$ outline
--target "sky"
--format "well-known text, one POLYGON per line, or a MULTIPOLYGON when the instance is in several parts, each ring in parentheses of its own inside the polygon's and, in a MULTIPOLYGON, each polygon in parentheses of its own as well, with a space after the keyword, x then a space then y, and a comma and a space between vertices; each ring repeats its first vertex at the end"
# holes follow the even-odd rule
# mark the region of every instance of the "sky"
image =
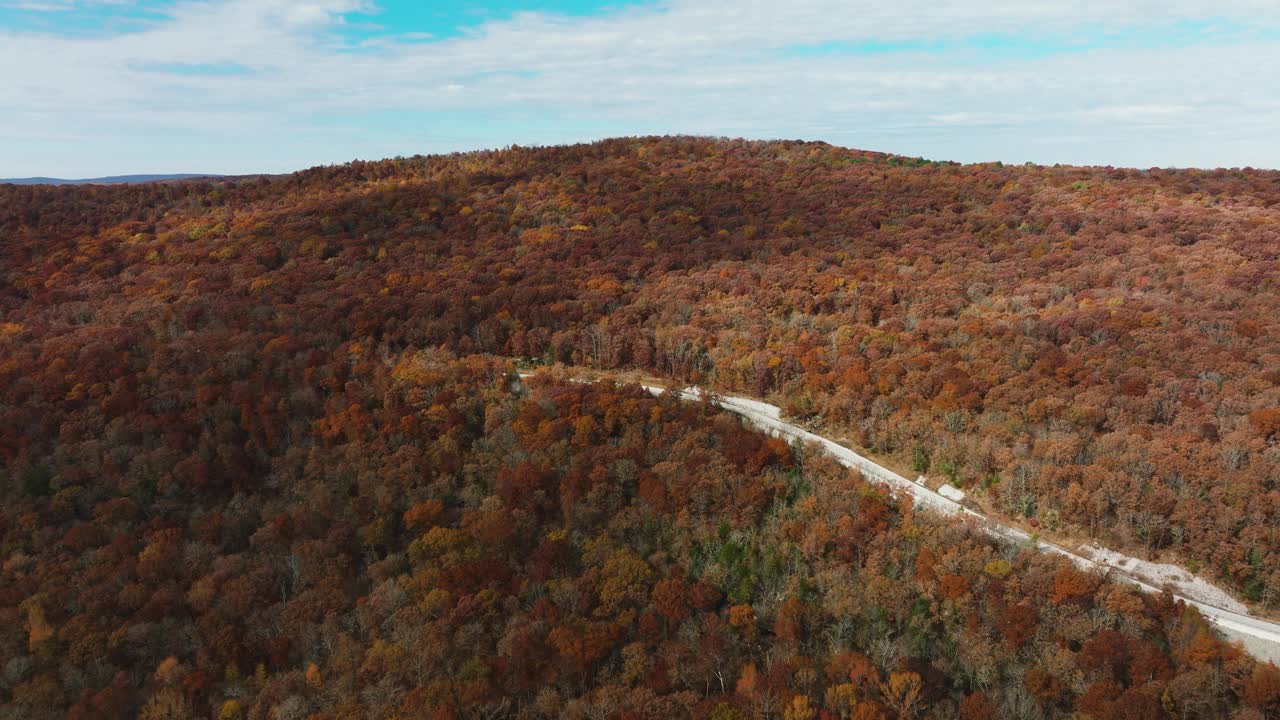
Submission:
POLYGON ((941 160, 1061 163, 1123 166, 1280 167, 1280 0, 666 0, 641 2, 581 0, 0 0, 0 178, 38 175, 70 177, 173 172, 243 173, 284 172, 322 164, 503 146, 563 144, 624 135, 674 134, 803 139, 941 160))

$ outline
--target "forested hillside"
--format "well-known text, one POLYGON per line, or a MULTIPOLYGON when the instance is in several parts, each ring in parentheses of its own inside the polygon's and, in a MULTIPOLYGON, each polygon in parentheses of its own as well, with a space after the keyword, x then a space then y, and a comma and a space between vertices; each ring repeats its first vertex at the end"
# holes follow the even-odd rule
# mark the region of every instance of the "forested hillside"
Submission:
POLYGON ((375 717, 922 717, 1263 717, 1280 712, 1280 673, 1216 641, 1196 613, 1084 574, 1026 549, 999 547, 939 518, 914 513, 822 459, 762 437, 708 407, 650 398, 638 389, 515 379, 511 359, 633 370, 766 398, 871 450, 963 486, 981 503, 1033 527, 1181 562, 1266 609, 1280 604, 1280 173, 960 166, 798 143, 666 138, 360 163, 278 178, 108 187, 0 187, 0 674, 0 717, 375 717))
MULTIPOLYGON (((935 514, 915 515, 823 456, 806 457, 706 405, 652 397, 640 388, 539 381, 527 392, 504 362, 430 351, 384 361, 347 345, 338 355, 343 384, 309 432, 274 456, 255 481, 222 488, 183 480, 208 471, 182 462, 134 482, 114 474, 62 488, 5 519, 4 629, 6 718, 66 717, 223 718, 483 717, 784 718, 1063 717, 1075 709, 1097 718, 1222 717, 1238 706, 1246 719, 1280 708, 1280 672, 1220 642, 1193 609, 1079 572, 1062 558, 995 544, 935 514)), ((109 438, 75 445, 80 459, 132 449, 109 438)), ((237 412, 229 402, 208 410, 213 434, 237 412)))

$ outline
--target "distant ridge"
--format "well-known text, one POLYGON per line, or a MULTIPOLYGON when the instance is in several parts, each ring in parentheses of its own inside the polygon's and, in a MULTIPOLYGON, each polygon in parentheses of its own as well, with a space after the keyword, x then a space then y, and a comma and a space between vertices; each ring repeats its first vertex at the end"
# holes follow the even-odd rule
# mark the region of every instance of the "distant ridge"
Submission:
POLYGON ((141 175, 128 175, 83 179, 66 179, 43 177, 0 179, 0 184, 33 185, 77 185, 100 184, 123 184, 172 181, 180 180, 221 178, 221 175, 207 174, 145 174, 141 175))

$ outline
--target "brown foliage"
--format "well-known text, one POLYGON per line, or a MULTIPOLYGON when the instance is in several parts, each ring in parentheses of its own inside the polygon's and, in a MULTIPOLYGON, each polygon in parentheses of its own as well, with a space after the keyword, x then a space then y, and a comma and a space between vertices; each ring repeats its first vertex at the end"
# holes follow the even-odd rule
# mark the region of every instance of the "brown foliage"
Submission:
POLYGON ((1154 701, 1186 715, 1228 716, 1242 697, 1250 712, 1274 713, 1273 677, 1156 601, 1115 592, 1058 562, 1015 553, 906 506, 813 453, 800 452, 704 405, 654 397, 635 387, 514 379, 512 358, 637 371, 767 398, 866 447, 955 481, 996 511, 1143 550, 1180 553, 1258 603, 1280 599, 1275 408, 1280 407, 1275 244, 1267 218, 1277 198, 1274 173, 955 166, 810 144, 651 138, 319 168, 288 177, 159 186, 0 189, 0 547, 0 656, 6 659, 2 710, 13 717, 132 717, 181 711, 235 717, 496 717, 516 707, 554 716, 666 717, 702 705, 730 717, 809 712, 867 717, 933 711, 1000 717, 1004 695, 973 693, 955 658, 916 657, 949 648, 996 687, 1029 687, 1047 711, 1146 714, 1154 701), (735 693, 735 673, 759 667, 749 693, 735 693), (1100 616, 1115 621, 1122 638, 1088 631, 1100 616))

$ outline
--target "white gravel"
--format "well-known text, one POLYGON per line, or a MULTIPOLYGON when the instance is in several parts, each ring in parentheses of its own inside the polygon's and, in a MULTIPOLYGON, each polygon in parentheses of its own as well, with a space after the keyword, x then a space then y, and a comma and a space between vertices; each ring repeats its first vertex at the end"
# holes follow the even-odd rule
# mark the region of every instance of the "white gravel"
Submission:
POLYGON ((1176 565, 1164 563, 1155 563, 1138 559, 1110 550, 1091 545, 1080 546, 1081 552, 1095 561, 1121 571, 1157 587, 1169 586, 1175 594, 1194 599, 1204 603, 1242 614, 1248 614, 1247 607, 1219 588, 1176 565))

